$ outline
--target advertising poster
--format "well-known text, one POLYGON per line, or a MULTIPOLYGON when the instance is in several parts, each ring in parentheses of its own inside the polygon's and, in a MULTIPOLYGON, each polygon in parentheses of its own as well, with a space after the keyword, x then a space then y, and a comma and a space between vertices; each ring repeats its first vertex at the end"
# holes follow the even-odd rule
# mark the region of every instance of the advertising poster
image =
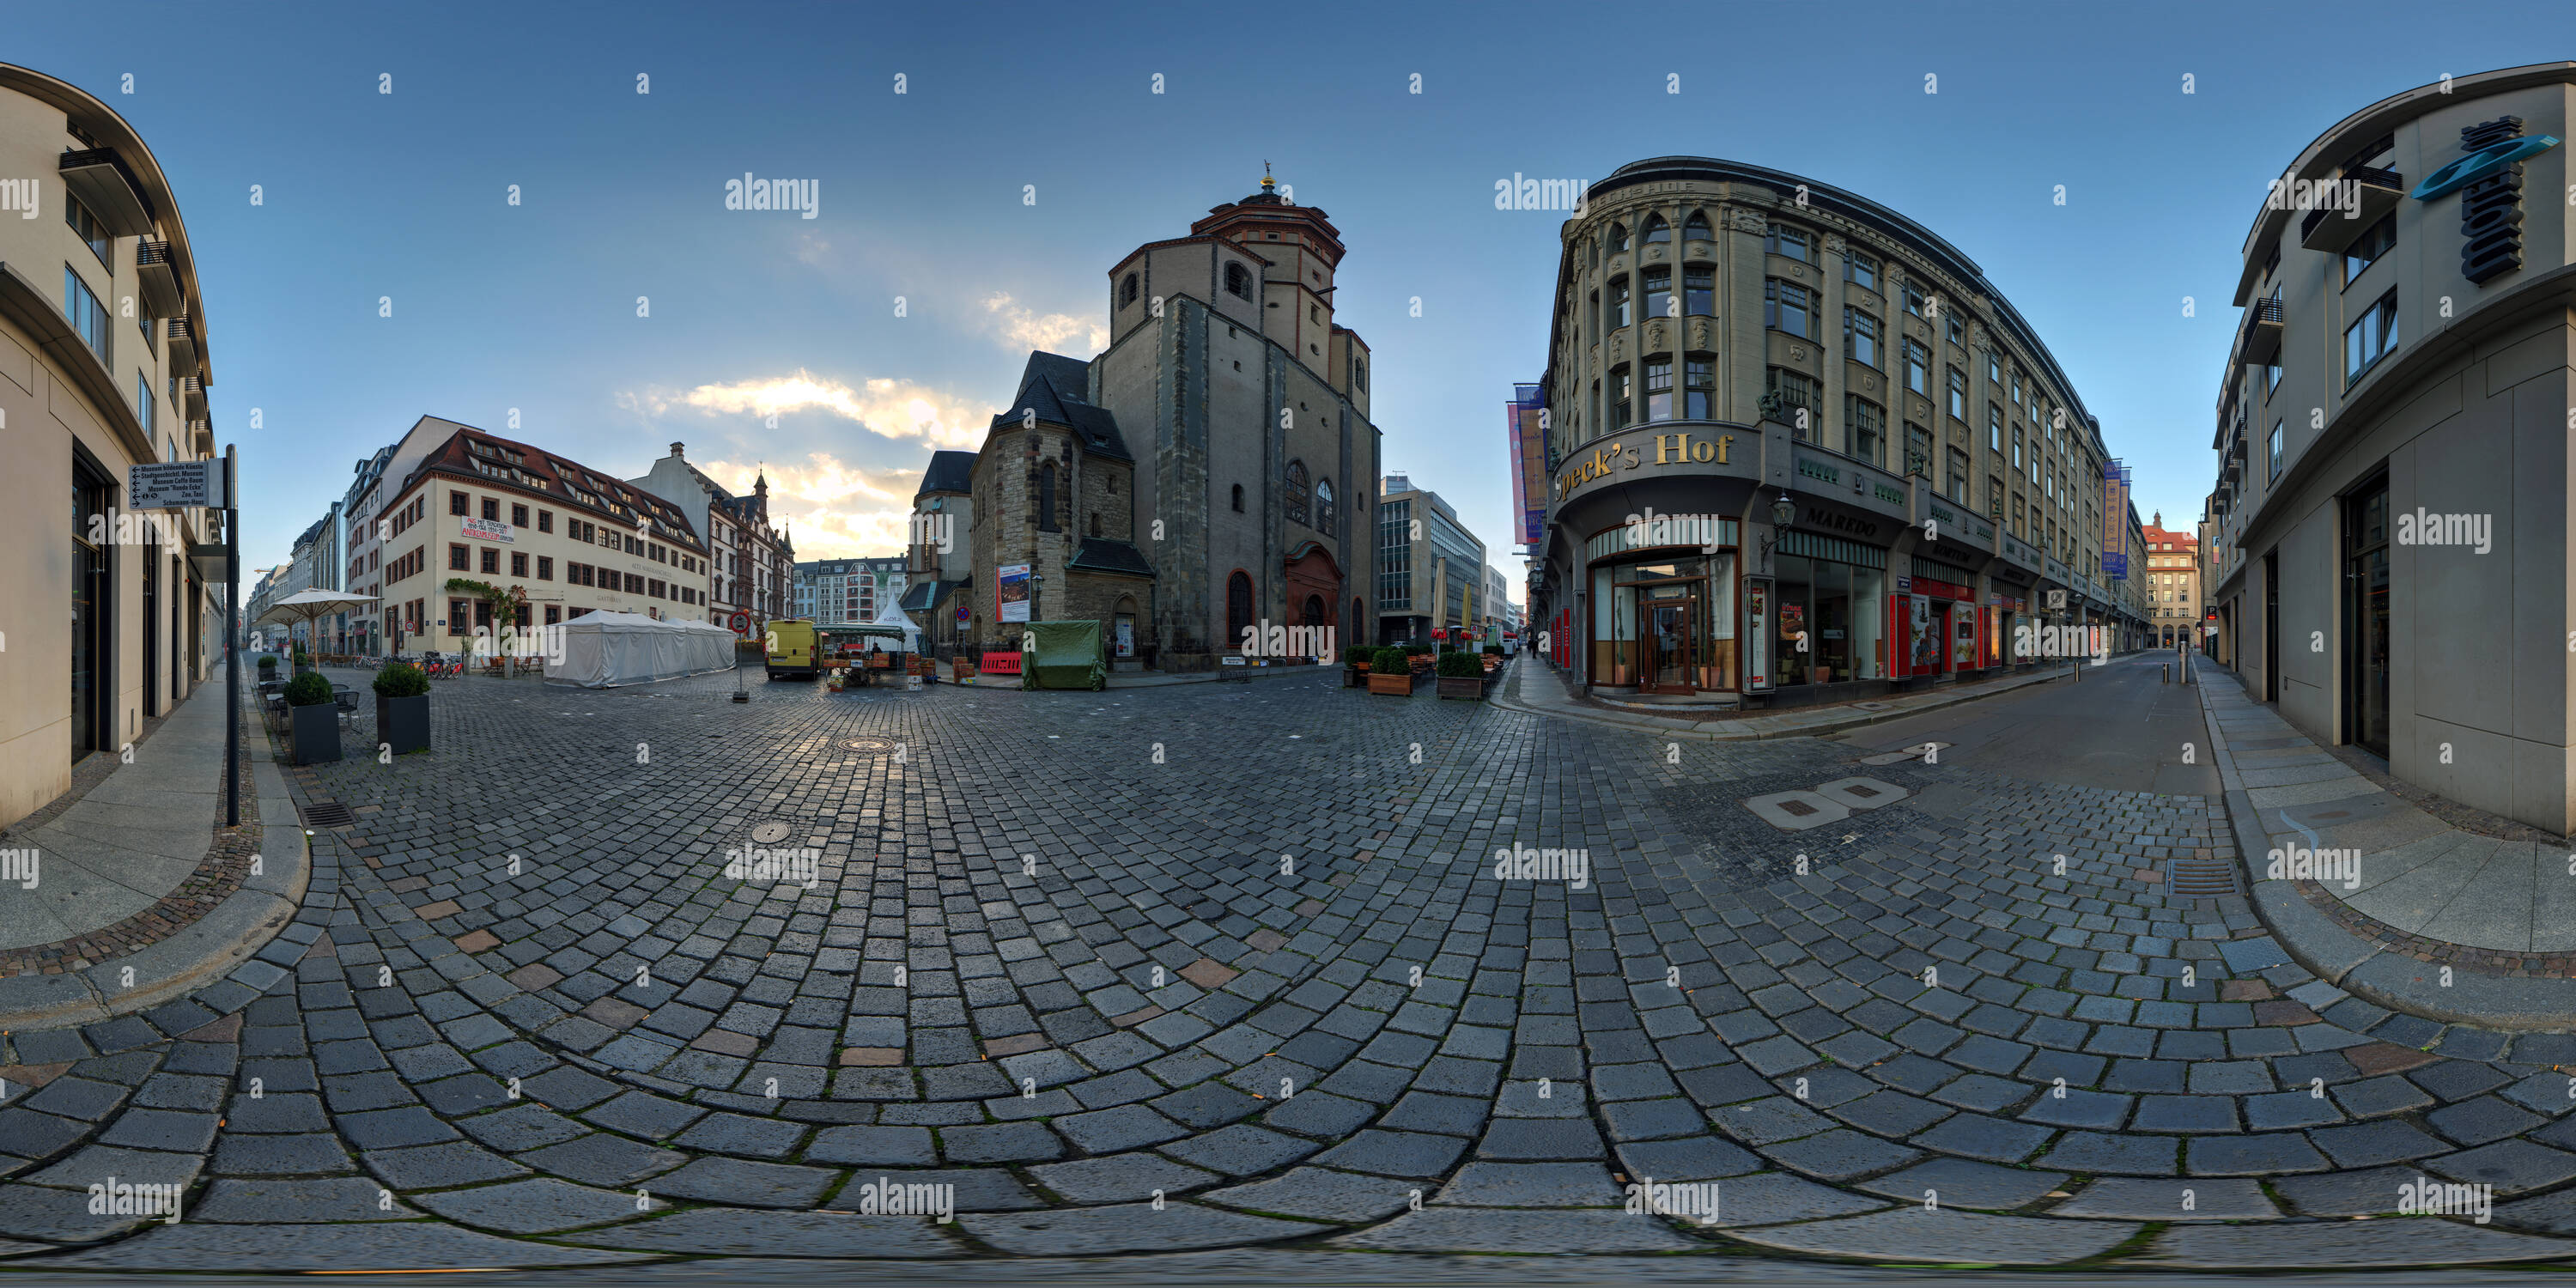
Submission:
POLYGON ((1952 629, 1953 636, 1952 659, 1953 669, 1974 669, 1977 665, 1976 648, 1977 626, 1975 609, 1960 603, 1952 608, 1952 629))
POLYGON ((1933 627, 1930 601, 1926 596, 1909 596, 1909 671, 1917 675, 1939 670, 1941 642, 1933 627))
POLYGON ((1029 598, 1031 565, 1023 563, 1002 565, 997 569, 996 592, 996 620, 1000 622, 1026 622, 1030 620, 1030 605, 1029 598))
POLYGON ((1773 686, 1771 674, 1772 639, 1769 623, 1772 580, 1766 577, 1746 578, 1744 586, 1746 652, 1744 686, 1747 691, 1769 691, 1773 686))

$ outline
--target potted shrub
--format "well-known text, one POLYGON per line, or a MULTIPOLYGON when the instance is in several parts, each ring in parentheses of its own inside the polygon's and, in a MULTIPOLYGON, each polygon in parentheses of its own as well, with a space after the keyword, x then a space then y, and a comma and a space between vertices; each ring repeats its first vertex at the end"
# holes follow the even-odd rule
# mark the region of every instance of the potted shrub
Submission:
POLYGON ((1377 649, 1367 679, 1368 692, 1375 695, 1411 696, 1414 686, 1414 673, 1408 662, 1406 652, 1401 648, 1388 647, 1377 649))
POLYGON ((342 758, 339 736, 339 714, 330 683, 317 672, 298 674, 286 687, 284 693, 291 717, 290 732, 294 763, 301 765, 336 761, 342 758))
POLYGON ((1375 649, 1352 645, 1343 649, 1343 661, 1345 668, 1344 687, 1362 687, 1365 677, 1370 671, 1375 649))
POLYGON ((376 724, 379 743, 390 747, 391 754, 399 755, 430 750, 429 679, 419 668, 406 663, 390 662, 379 670, 371 683, 376 696, 376 724))
POLYGON ((1474 700, 1482 698, 1484 693, 1484 671, 1476 654, 1453 650, 1440 655, 1437 661, 1438 696, 1443 699, 1455 697, 1474 700))

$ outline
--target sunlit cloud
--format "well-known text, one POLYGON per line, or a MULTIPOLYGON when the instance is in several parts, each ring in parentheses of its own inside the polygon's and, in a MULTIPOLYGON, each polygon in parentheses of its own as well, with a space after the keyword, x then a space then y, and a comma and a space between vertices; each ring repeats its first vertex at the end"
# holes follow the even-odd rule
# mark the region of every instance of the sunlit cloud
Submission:
POLYGON ((983 301, 992 317, 999 337, 1015 349, 1040 349, 1086 359, 1106 348, 1110 337, 1106 327, 1075 314, 1039 314, 1015 301, 1008 292, 997 292, 983 301))
POLYGON ((758 462, 706 461, 695 464, 713 480, 738 495, 749 493, 757 477, 768 478, 770 520, 790 531, 798 560, 901 554, 904 549, 911 501, 924 472, 917 468, 870 469, 850 466, 827 452, 812 452, 802 459, 758 462))
POLYGON ((793 375, 700 386, 678 393, 658 389, 625 398, 628 405, 655 417, 680 408, 712 415, 747 414, 766 417, 812 410, 849 420, 882 437, 895 440, 919 440, 940 448, 978 447, 995 410, 913 382, 889 378, 870 379, 857 386, 814 376, 800 368, 793 375))

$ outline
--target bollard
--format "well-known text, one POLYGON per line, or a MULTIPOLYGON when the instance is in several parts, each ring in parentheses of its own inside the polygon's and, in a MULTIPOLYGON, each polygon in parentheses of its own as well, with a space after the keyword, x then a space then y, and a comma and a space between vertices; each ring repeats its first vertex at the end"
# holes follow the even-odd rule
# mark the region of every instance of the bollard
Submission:
POLYGON ((2162 667, 2162 683, 2170 684, 2171 680, 2172 664, 2169 662, 2162 667))

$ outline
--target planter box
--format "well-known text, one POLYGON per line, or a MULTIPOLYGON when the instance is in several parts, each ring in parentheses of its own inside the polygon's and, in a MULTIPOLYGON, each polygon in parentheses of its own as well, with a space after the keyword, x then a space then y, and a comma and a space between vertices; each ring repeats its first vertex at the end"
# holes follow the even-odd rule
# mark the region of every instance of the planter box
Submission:
POLYGON ((1457 698, 1480 700, 1484 698, 1485 680, 1474 677, 1445 677, 1438 678, 1438 697, 1442 699, 1457 698))
POLYGON ((293 762, 299 765, 334 762, 342 759, 339 731, 339 713, 336 704, 326 703, 290 708, 290 728, 293 762))
POLYGON ((390 745, 391 753, 397 755, 429 750, 431 745, 429 696, 425 694, 407 697, 375 697, 378 741, 390 745))
POLYGON ((1345 667, 1344 672, 1344 678, 1343 687, 1362 687, 1368 673, 1365 668, 1355 667, 1345 667))
POLYGON ((1374 695, 1411 696, 1414 688, 1414 676, 1409 673, 1383 674, 1372 672, 1367 677, 1368 692, 1374 695))

